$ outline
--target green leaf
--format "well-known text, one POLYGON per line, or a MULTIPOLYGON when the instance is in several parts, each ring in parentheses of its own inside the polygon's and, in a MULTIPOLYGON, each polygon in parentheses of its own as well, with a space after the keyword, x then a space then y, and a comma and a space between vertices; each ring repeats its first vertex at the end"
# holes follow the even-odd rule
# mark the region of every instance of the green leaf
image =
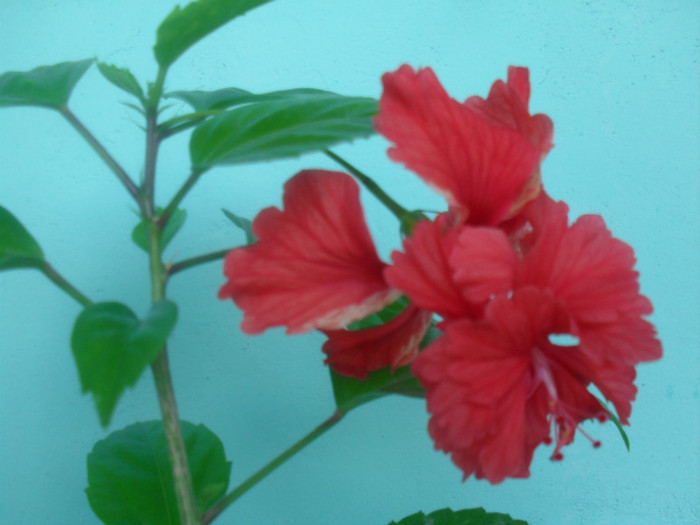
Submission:
POLYGON ((252 230, 251 221, 236 215, 232 212, 222 208, 222 211, 226 216, 232 222, 239 228, 244 231, 246 238, 246 243, 249 245, 254 244, 257 240, 256 236, 253 234, 252 230))
POLYGON ((158 28, 156 43, 154 47, 155 58, 161 68, 166 69, 181 55, 190 47, 202 38, 238 16, 245 14, 249 10, 266 3, 271 0, 199 0, 189 4, 182 8, 178 5, 165 19, 158 28))
POLYGON ((136 97, 140 100, 144 100, 144 94, 142 89, 134 75, 127 69, 118 67, 98 61, 97 66, 99 70, 106 79, 117 87, 136 97))
POLYGON ((390 394, 398 394, 410 397, 425 398, 425 390, 418 380, 410 371, 410 366, 396 368, 392 373, 390 366, 385 368, 372 372, 362 381, 338 374, 331 369, 330 372, 334 396, 337 408, 342 411, 346 412, 361 405, 390 394))
POLYGON ((165 94, 165 98, 175 98, 185 102, 191 106, 197 112, 217 109, 221 109, 249 101, 250 98, 256 96, 248 91, 237 88, 227 88, 213 91, 203 91, 199 90, 170 92, 165 94))
POLYGON ((24 72, 6 72, 0 76, 0 106, 38 106, 58 109, 66 105, 74 87, 93 62, 93 58, 80 61, 59 63, 55 65, 38 67, 30 71, 24 72))
POLYGON ((398 522, 393 521, 388 525, 527 525, 526 521, 513 519, 508 514, 494 513, 487 513, 482 507, 477 508, 454 511, 448 508, 443 509, 433 512, 426 516, 422 511, 405 518, 398 522))
POLYGON ((203 171, 218 164, 237 164, 297 156, 301 154, 326 148, 337 143, 369 136, 374 133, 371 120, 377 111, 377 103, 374 99, 361 97, 347 97, 330 93, 317 93, 241 106, 210 118, 196 128, 192 134, 190 142, 190 155, 194 171, 203 171))
MULTIPOLYGON (((162 232, 160 242, 160 251, 163 252, 173 238, 181 228, 186 220, 187 214, 186 210, 178 209, 174 211, 162 232)), ((132 240, 137 246, 141 248, 147 253, 149 252, 148 225, 146 220, 141 220, 134 228, 132 232, 132 240)), ((161 213, 162 209, 157 207, 157 213, 161 213)))
POLYGON ((5 270, 21 268, 40 268, 45 262, 44 255, 39 245, 22 224, 5 208, 0 205, 0 271, 5 270))
POLYGON ((202 91, 198 90, 188 91, 178 91, 167 93, 166 98, 176 98, 187 103, 198 112, 227 108, 248 103, 255 103, 274 100, 288 100, 296 98, 320 95, 333 95, 335 93, 311 88, 299 88, 269 92, 260 94, 255 94, 239 88, 232 87, 213 91, 202 91))
POLYGON ((71 345, 78 370, 83 393, 91 392, 95 402, 100 421, 104 428, 108 425, 120 395, 127 386, 133 386, 145 368, 158 356, 175 324, 177 315, 177 308, 175 304, 165 299, 154 304, 144 319, 140 321, 131 310, 123 304, 112 302, 94 304, 85 308, 76 321, 72 334, 71 345))
POLYGON ((400 314, 408 305, 410 301, 406 296, 401 296, 399 299, 388 305, 379 312, 375 312, 364 318, 349 325, 348 330, 358 330, 367 329, 379 326, 388 322, 400 314))
MULTIPOLYGON (((143 525, 176 525, 180 523, 168 454, 162 422, 158 421, 136 423, 111 434, 107 438, 96 443, 92 451, 87 457, 88 485, 86 492, 90 506, 103 523, 110 525, 138 524, 143 525)), ((224 448, 218 437, 205 426, 182 421, 181 424, 197 506, 201 513, 225 495, 229 482, 231 462, 226 460, 224 448)))

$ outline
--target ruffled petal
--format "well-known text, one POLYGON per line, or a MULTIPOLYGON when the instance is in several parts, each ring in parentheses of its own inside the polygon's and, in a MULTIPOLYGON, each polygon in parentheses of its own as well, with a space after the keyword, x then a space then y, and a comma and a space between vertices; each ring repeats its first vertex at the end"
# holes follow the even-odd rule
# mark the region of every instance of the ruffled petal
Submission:
POLYGON ((422 221, 417 224, 411 237, 403 241, 404 252, 394 251, 391 256, 394 264, 385 270, 385 278, 390 285, 406 294, 418 307, 435 312, 440 315, 447 318, 471 315, 474 308, 467 303, 454 282, 451 268, 448 261, 457 239, 458 231, 446 227, 442 215, 436 222, 422 221))
POLYGON ((481 304, 497 294, 510 291, 513 287, 516 269, 519 261, 516 253, 504 232, 496 228, 464 226, 461 231, 456 244, 449 257, 449 263, 453 270, 454 280, 466 300, 472 303, 481 304))
POLYGON ((499 79, 494 83, 486 100, 476 96, 468 98, 465 105, 482 115, 499 124, 518 131, 539 149, 543 157, 553 148, 553 124, 550 118, 543 114, 530 115, 528 110, 530 93, 529 72, 527 68, 511 66, 508 69, 508 75, 507 84, 499 79))
POLYGON ((465 208, 468 223, 475 225, 495 225, 504 219, 535 172, 540 160, 539 149, 518 131, 486 117, 449 97, 430 68, 415 71, 405 64, 398 71, 382 76, 384 91, 380 101, 380 113, 375 119, 375 128, 395 145, 388 152, 391 158, 415 172, 428 184, 445 196, 450 205, 465 208))
POLYGON ((488 324, 466 320, 459 320, 444 324, 445 334, 418 355, 411 368, 426 389, 427 408, 431 415, 429 430, 437 448, 448 453, 464 473, 465 478, 472 474, 479 478, 485 478, 494 483, 499 483, 507 477, 522 477, 527 475, 529 462, 536 444, 530 437, 526 418, 535 416, 546 420, 546 413, 540 414, 526 410, 527 399, 533 388, 529 354, 511 346, 512 334, 505 334, 488 324))
POLYGON ((252 228, 258 239, 257 244, 232 250, 225 259, 224 272, 228 280, 219 291, 220 299, 231 298, 245 312, 241 328, 245 333, 254 334, 274 326, 286 326, 289 334, 305 332, 314 329, 337 329, 379 310, 397 298, 399 294, 387 285, 383 277, 384 264, 379 258, 364 220, 359 198, 359 188, 352 178, 344 173, 315 170, 301 171, 286 183, 283 200, 284 210, 269 208, 262 211, 254 220, 252 228))
POLYGON ((337 373, 363 380, 369 372, 390 366, 392 369, 410 364, 418 353, 420 343, 430 325, 432 314, 409 304, 397 317, 382 325, 364 330, 325 330, 324 334, 328 337, 321 350, 329 356, 325 361, 337 373))
POLYGON ((629 245, 613 237, 601 217, 592 215, 582 216, 570 228, 566 224, 566 208, 548 199, 539 199, 523 213, 532 217, 533 233, 525 242, 527 252, 518 271, 516 286, 532 285, 549 290, 564 304, 575 325, 574 332, 581 340, 581 346, 594 361, 600 364, 607 361, 629 364, 656 359, 661 356, 661 346, 651 325, 641 317, 652 313, 652 303, 639 292, 638 273, 634 269, 635 259, 633 250, 629 245))

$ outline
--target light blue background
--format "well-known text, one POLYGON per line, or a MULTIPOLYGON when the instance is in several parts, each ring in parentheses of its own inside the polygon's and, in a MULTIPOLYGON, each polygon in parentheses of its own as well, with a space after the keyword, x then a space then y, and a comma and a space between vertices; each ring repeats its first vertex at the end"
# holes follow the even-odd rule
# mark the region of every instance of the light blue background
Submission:
MULTIPOLYGON (((700 4, 693 0, 595 2, 414 0, 279 0, 231 23, 186 53, 171 69, 167 89, 211 89, 233 86, 262 91, 305 86, 378 97, 381 74, 405 63, 432 66, 454 98, 485 94, 511 63, 531 67, 532 110, 549 114, 555 122, 555 147, 542 167, 549 194, 569 202, 573 214, 602 213, 615 235, 635 246, 643 292, 653 300, 665 358, 638 368, 638 394, 628 431, 633 447, 627 454, 612 424, 585 426, 604 446, 596 451, 582 438, 565 450, 566 460, 553 464, 544 446, 536 453, 530 480, 509 481, 498 486, 471 479, 465 482, 446 456, 434 451, 425 430, 428 419, 421 401, 391 397, 361 408, 249 493, 216 522, 223 525, 294 524, 381 525, 417 511, 482 506, 539 524, 692 524, 700 521, 700 350, 697 321, 700 310, 699 176, 700 170, 700 4)), ((96 524, 83 493, 86 482, 85 455, 106 433, 99 427, 90 397, 81 396, 68 341, 79 306, 35 271, 0 274, 0 522, 16 524, 96 524)), ((182 418, 207 425, 220 436, 233 463, 232 487, 332 413, 333 401, 317 334, 287 339, 279 329, 251 339, 237 332, 240 315, 233 305, 215 300, 222 278, 218 262, 175 277, 168 290, 181 309, 171 348, 171 361, 182 418)), ((77 134, 56 114, 42 109, 16 108, 0 110, 0 203, 17 215, 37 238, 53 265, 93 300, 123 300, 143 315, 149 301, 146 258, 128 239, 136 218, 130 197, 77 134)), ((132 70, 142 82, 156 77, 151 50, 157 25, 174 8, 174 1, 1 0, 0 5, 0 72, 95 56, 132 70)), ((219 212, 223 206, 249 218, 266 205, 278 204, 282 182, 302 167, 334 167, 325 157, 309 155, 298 160, 213 170, 184 201, 190 217, 165 256, 173 261, 241 243, 242 237, 219 212)), ((117 103, 128 98, 91 69, 74 91, 71 107, 135 178, 142 169, 143 143, 136 114, 117 103)), ((383 138, 376 137, 337 150, 373 176, 404 206, 435 208, 443 205, 416 177, 386 159, 383 138)), ((159 414, 150 373, 121 399, 110 431, 159 414)), ((167 142, 160 153, 158 201, 166 202, 188 174, 185 136, 167 142)), ((395 220, 365 194, 368 221, 384 258, 398 245, 395 220)))

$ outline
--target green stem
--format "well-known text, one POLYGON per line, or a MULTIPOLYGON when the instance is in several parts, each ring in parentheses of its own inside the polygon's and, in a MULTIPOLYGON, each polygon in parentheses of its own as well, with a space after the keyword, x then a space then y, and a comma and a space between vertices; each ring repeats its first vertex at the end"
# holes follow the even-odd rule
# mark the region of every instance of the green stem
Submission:
POLYGON ((93 303, 72 285, 53 268, 47 261, 39 268, 49 279, 84 307, 88 306, 93 303))
POLYGON ((180 261, 171 265, 167 270, 168 276, 171 276, 181 271, 203 264, 222 259, 234 248, 230 248, 228 249, 202 255, 180 261))
POLYGON ((150 109, 156 111, 162 97, 164 83, 167 72, 167 68, 159 68, 156 80, 154 84, 150 87, 148 95, 148 99, 146 105, 147 110, 150 109))
MULTIPOLYGON (((181 525, 201 525, 198 517, 192 482, 183 438, 180 423, 168 361, 167 349, 165 346, 151 366, 159 401, 174 483, 180 518, 181 525)), ((164 298, 167 274, 161 261, 160 252, 160 231, 154 223, 148 222, 149 242, 149 253, 152 287, 152 299, 154 303, 164 298)))
MULTIPOLYGON (((159 401, 176 497, 181 525, 200 525, 192 481, 169 367, 167 351, 165 346, 151 366, 159 401)), ((161 96, 166 70, 160 68, 156 82, 151 89, 146 109, 147 121, 146 157, 144 180, 147 188, 145 197, 139 200, 144 216, 148 222, 149 260, 152 290, 152 302, 155 303, 165 298, 165 290, 167 279, 167 273, 162 262, 160 240, 163 226, 167 223, 167 218, 163 221, 162 226, 154 221, 153 213, 153 200, 158 143, 157 130, 157 109, 161 96)))
POLYGON ((139 190, 125 171, 94 136, 70 110, 67 106, 63 106, 59 111, 97 153, 115 174, 131 195, 137 202, 143 212, 143 204, 141 200, 139 190))
POLYGON ((158 220, 158 224, 161 228, 166 225, 170 217, 190 190, 196 183, 204 172, 205 171, 193 171, 191 174, 161 214, 158 220))
POLYGON ((146 217, 150 218, 153 214, 154 206, 155 169, 159 144, 159 139, 157 131, 157 111, 153 109, 149 108, 146 115, 147 127, 146 131, 147 135, 145 170, 144 189, 146 200, 146 217))
POLYGON ((353 174, 368 190, 400 220, 402 220, 411 213, 401 206, 382 190, 376 182, 342 158, 329 150, 325 149, 322 151, 330 158, 353 174))
POLYGON ((242 483, 208 510, 202 517, 202 524, 206 524, 210 523, 224 510, 249 490, 275 470, 285 462, 331 428, 341 420, 346 413, 340 410, 336 410, 333 415, 322 423, 312 431, 278 456, 242 483))

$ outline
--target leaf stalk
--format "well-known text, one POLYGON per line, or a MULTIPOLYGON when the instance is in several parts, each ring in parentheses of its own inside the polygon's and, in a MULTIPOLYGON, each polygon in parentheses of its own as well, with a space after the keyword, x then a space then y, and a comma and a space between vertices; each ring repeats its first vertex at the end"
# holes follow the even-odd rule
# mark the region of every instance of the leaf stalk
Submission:
POLYGON ((207 511, 201 518, 203 525, 210 523, 224 510, 289 459, 299 452, 312 442, 338 423, 344 417, 345 412, 338 409, 332 415, 313 430, 267 464, 239 485, 207 511))
POLYGON ((104 147, 96 138, 71 111, 67 106, 63 106, 59 111, 88 143, 113 172, 122 183, 129 193, 139 205, 143 214, 145 211, 139 190, 126 172, 104 147))

